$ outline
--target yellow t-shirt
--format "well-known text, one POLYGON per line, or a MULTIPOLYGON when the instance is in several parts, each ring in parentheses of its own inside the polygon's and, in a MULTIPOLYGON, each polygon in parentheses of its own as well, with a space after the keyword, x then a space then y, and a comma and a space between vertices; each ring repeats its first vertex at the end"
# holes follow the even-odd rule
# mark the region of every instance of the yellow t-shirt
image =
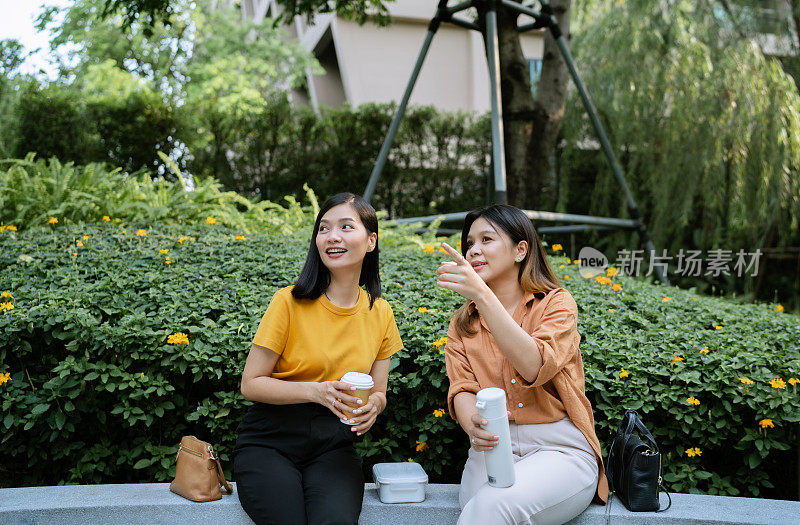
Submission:
POLYGON ((384 300, 378 297, 370 310, 368 293, 359 288, 359 297, 356 305, 350 308, 339 307, 330 302, 323 293, 318 299, 296 299, 291 295, 292 285, 281 289, 276 292, 260 322, 253 343, 277 352, 280 356, 271 375, 279 379, 301 382, 314 382, 338 380, 347 372, 354 371, 368 374, 376 360, 386 359, 404 347, 390 305, 384 300))

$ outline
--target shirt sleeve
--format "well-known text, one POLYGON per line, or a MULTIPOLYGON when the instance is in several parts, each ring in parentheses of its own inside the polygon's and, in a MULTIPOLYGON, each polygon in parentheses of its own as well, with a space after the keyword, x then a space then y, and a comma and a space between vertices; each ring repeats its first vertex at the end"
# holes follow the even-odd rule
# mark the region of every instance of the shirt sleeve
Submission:
POLYGON ((452 418, 456 419, 453 401, 457 394, 463 392, 469 392, 476 393, 480 390, 480 386, 469 362, 462 339, 455 330, 455 322, 451 320, 447 335, 447 342, 445 346, 445 361, 447 374, 450 384, 447 396, 447 403, 449 412, 452 418))
POLYGON ((542 365, 534 382, 530 387, 538 387, 548 382, 569 363, 574 360, 578 351, 580 336, 577 330, 577 306, 569 294, 562 294, 559 298, 554 298, 551 304, 547 306, 540 321, 531 334, 538 348, 542 358, 542 365))
POLYGON ((289 302, 292 298, 285 288, 275 293, 269 305, 260 322, 252 343, 267 348, 281 355, 285 348, 289 331, 290 319, 290 306, 289 302))
POLYGON ((376 357, 376 360, 386 359, 403 348, 403 344, 400 335, 391 307, 387 302, 386 307, 388 311, 388 321, 386 331, 382 341, 380 349, 376 357))

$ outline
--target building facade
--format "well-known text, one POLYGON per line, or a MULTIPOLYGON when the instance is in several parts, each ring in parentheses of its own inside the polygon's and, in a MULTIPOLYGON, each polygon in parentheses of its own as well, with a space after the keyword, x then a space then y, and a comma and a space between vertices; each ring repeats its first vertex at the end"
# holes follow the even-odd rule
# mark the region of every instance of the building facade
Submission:
MULTIPOLYGON (((310 105, 316 109, 324 105, 337 107, 347 103, 354 106, 369 102, 381 103, 399 101, 402 97, 427 32, 429 23, 436 11, 437 2, 433 0, 397 0, 387 5, 394 22, 384 28, 371 23, 361 25, 332 14, 316 15, 310 22, 303 17, 296 17, 288 27, 289 37, 299 40, 305 48, 315 56, 324 70, 323 74, 308 74, 306 88, 292 92, 295 103, 310 105)), ((484 112, 490 109, 489 80, 484 43, 481 33, 443 23, 434 37, 410 100, 410 104, 432 105, 440 109, 484 112)), ((532 31, 522 35, 521 42, 534 82, 540 70, 543 47, 543 32, 532 31)), ((242 0, 243 15, 256 21, 278 14, 280 7, 275 0, 242 0)), ((521 16, 520 24, 533 21, 521 16)))

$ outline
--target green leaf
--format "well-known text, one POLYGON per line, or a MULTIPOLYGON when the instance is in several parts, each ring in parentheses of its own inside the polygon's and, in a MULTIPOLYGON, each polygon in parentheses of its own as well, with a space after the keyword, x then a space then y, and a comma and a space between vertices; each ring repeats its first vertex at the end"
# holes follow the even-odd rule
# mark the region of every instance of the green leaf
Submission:
POLYGON ((141 469, 147 467, 151 465, 153 461, 152 459, 140 459, 140 460, 136 462, 133 466, 134 469, 141 469))
POLYGON ((51 404, 38 404, 31 410, 31 414, 35 416, 41 414, 45 412, 49 409, 50 405, 51 404))

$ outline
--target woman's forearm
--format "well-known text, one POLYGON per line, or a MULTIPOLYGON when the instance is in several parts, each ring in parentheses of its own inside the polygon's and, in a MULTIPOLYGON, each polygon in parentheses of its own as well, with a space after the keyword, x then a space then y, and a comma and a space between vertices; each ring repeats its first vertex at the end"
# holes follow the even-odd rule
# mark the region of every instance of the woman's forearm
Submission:
POLYGON ((501 351, 521 376, 531 383, 535 381, 542 366, 542 358, 534 338, 518 325, 499 300, 492 292, 490 290, 476 301, 476 305, 501 351))
POLYGON ((314 402, 319 402, 320 396, 319 382, 295 382, 282 380, 267 376, 257 376, 243 383, 241 390, 243 397, 248 400, 278 405, 314 402))
POLYGON ((471 435, 470 430, 474 426, 471 420, 472 416, 478 412, 476 405, 476 394, 469 392, 460 392, 454 397, 453 402, 456 419, 466 434, 471 435))

